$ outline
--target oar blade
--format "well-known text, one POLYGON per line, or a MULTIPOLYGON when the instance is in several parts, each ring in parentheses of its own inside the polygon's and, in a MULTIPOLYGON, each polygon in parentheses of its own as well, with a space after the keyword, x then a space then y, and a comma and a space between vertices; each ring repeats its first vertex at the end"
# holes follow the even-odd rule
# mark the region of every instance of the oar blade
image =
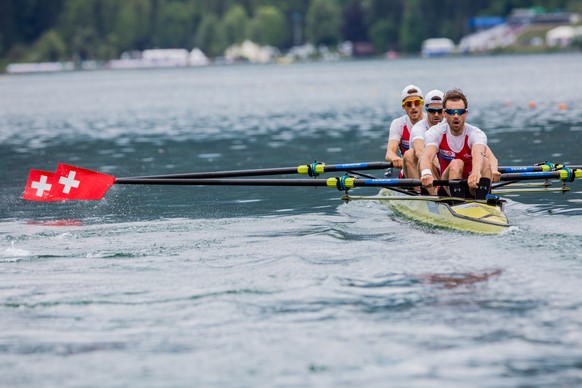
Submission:
POLYGON ((114 184, 116 177, 99 172, 64 164, 59 164, 56 171, 55 176, 58 177, 58 185, 61 192, 61 197, 65 200, 100 200, 111 186, 114 184))
POLYGON ((27 182, 22 198, 25 200, 48 202, 72 200, 100 200, 115 181, 115 177, 113 176, 65 164, 59 164, 55 173, 39 170, 31 170, 27 182))
POLYGON ((23 195, 22 197, 24 200, 44 202, 57 201, 61 200, 58 194, 55 182, 55 174, 51 172, 34 169, 30 171, 23 195))

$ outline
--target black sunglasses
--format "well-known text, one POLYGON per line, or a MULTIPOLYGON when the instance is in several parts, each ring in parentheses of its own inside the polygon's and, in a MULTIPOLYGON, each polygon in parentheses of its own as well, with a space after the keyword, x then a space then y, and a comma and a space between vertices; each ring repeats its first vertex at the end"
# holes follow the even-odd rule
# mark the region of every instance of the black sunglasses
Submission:
POLYGON ((433 108, 427 107, 426 110, 428 113, 437 114, 435 113, 442 114, 443 109, 441 108, 433 108))

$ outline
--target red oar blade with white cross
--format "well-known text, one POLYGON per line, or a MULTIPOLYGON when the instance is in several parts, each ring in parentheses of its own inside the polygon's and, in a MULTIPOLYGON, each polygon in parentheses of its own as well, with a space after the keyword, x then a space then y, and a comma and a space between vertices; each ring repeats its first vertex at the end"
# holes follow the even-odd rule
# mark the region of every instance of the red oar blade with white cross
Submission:
POLYGON ((24 200, 43 201, 86 200, 100 200, 115 181, 115 177, 110 175, 64 164, 59 164, 55 173, 53 173, 37 170, 31 170, 29 176, 23 196, 24 200))
POLYGON ((56 195, 56 190, 53 189, 55 185, 54 173, 40 170, 31 170, 28 179, 22 199, 36 201, 59 201, 60 199, 56 195))

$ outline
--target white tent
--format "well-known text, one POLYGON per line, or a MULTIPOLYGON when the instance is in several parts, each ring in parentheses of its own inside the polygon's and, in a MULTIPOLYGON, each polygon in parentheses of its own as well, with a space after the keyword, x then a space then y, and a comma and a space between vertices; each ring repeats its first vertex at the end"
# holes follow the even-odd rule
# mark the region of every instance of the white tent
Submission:
POLYGON ((250 40, 246 40, 240 45, 234 45, 228 48, 225 52, 226 60, 233 61, 240 58, 244 58, 253 63, 267 63, 272 61, 279 53, 275 47, 267 46, 260 46, 250 40))
POLYGON ((193 48, 195 49, 192 49, 189 55, 189 62, 190 66, 201 66, 208 65, 210 62, 209 58, 198 48, 193 48))
POLYGON ((564 26, 560 26, 550 30, 546 34, 546 44, 551 47, 566 47, 570 45, 574 39, 578 36, 582 36, 582 27, 564 26))

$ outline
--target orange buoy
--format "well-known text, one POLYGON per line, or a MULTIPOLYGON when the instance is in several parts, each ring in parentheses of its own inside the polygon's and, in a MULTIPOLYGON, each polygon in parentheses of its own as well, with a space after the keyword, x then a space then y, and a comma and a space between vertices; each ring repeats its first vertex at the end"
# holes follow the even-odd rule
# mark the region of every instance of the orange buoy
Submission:
POLYGON ((568 109, 568 105, 564 103, 560 103, 558 106, 559 110, 561 111, 566 110, 568 109))
POLYGON ((534 101, 530 101, 528 104, 529 107, 532 108, 533 108, 537 107, 537 103, 534 101))

